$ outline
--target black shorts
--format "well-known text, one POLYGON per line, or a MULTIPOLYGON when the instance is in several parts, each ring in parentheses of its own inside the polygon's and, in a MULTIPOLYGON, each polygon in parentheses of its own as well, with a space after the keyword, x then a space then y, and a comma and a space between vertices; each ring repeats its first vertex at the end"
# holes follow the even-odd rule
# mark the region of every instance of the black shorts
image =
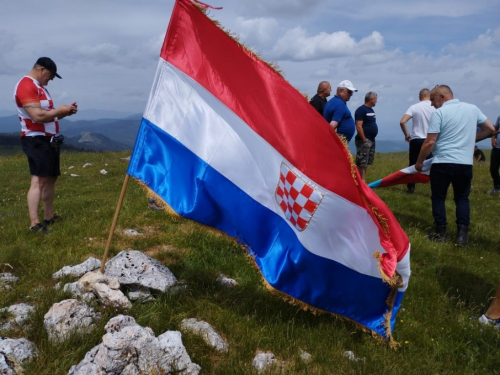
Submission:
POLYGON ((31 175, 43 177, 52 176, 60 176, 60 151, 58 147, 51 147, 50 142, 51 136, 25 136, 21 138, 22 148, 28 159, 29 167, 31 175))

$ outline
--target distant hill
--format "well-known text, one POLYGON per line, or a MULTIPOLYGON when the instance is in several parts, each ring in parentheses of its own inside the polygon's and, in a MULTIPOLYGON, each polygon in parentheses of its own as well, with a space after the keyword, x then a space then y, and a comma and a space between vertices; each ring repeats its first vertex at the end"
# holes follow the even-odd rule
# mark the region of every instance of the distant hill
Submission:
POLYGON ((121 143, 111 139, 103 135, 89 132, 82 132, 76 136, 70 137, 66 137, 64 143, 66 145, 72 146, 76 148, 81 149, 84 151, 120 151, 131 150, 133 147, 121 143))

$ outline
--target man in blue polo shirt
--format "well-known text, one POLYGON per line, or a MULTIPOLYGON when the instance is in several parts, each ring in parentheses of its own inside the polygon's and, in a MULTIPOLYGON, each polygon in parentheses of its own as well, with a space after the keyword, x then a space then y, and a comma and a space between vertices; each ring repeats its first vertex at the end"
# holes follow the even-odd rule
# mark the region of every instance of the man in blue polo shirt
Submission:
POLYGON ((447 225, 445 203, 447 191, 450 184, 453 186, 456 215, 457 233, 456 242, 457 246, 466 246, 468 241, 468 230, 470 222, 470 215, 469 196, 471 188, 474 144, 479 141, 490 137, 494 131, 493 125, 481 111, 474 105, 461 102, 453 97, 453 93, 447 85, 438 85, 431 91, 430 102, 437 110, 432 114, 426 138, 423 144, 415 167, 418 172, 422 171, 423 162, 432 151, 434 155, 430 172, 432 212, 434 219, 434 233, 429 235, 429 239, 440 242, 445 242, 447 225))
POLYGON ((353 87, 352 83, 348 80, 341 81, 337 87, 336 95, 329 101, 326 104, 323 111, 323 116, 337 132, 338 135, 343 137, 349 142, 353 136, 355 131, 355 123, 350 111, 347 107, 346 102, 349 101, 354 92, 359 91, 353 87))

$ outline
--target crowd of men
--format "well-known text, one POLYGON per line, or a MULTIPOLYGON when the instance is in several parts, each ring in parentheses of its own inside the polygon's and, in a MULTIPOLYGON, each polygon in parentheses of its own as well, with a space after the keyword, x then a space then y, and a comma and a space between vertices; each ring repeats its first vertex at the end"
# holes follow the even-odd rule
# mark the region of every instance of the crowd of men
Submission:
MULTIPOLYGON (((434 219, 434 231, 428 235, 431 240, 441 242, 446 240, 447 220, 445 206, 445 200, 449 184, 453 186, 456 214, 457 233, 456 245, 467 246, 470 220, 469 193, 471 188, 474 145, 477 141, 491 137, 492 147, 490 170, 494 185, 489 194, 500 193, 500 135, 493 133, 500 128, 500 116, 494 126, 475 105, 461 102, 454 98, 451 88, 446 85, 437 85, 433 90, 422 89, 419 94, 419 101, 407 110, 400 122, 405 139, 409 144, 409 165, 415 165, 416 171, 422 171, 424 160, 432 157, 430 176, 432 211, 434 219), (412 131, 408 132, 407 123, 412 119, 412 131)), ((56 108, 46 87, 55 77, 60 78, 55 62, 47 57, 41 57, 36 62, 29 73, 16 84, 14 96, 21 125, 21 141, 23 150, 27 156, 31 179, 27 197, 32 232, 49 233, 47 226, 63 219, 54 212, 55 184, 60 173, 59 120, 77 113, 78 109, 76 102, 56 108), (44 220, 40 222, 38 214, 40 201, 44 210, 44 220)), ((365 180, 368 166, 373 165, 378 127, 374 108, 377 103, 377 93, 371 91, 366 93, 363 104, 357 108, 353 117, 346 104, 357 90, 349 80, 343 80, 337 85, 334 97, 328 101, 332 88, 328 81, 321 81, 316 94, 309 102, 345 142, 349 143, 355 134, 356 164, 361 178, 365 180)), ((500 325, 500 286, 489 310, 479 319, 482 323, 500 325)), ((415 184, 408 184, 407 192, 411 194, 415 192, 415 184)))
MULTIPOLYGON (((462 102, 454 98, 451 88, 446 85, 438 85, 431 90, 425 88, 419 91, 419 102, 411 105, 400 120, 400 127, 409 146, 409 166, 413 166, 421 173, 425 159, 433 158, 430 174, 432 213, 434 220, 434 231, 428 235, 432 241, 446 242, 447 220, 445 206, 445 201, 449 185, 453 187, 456 210, 457 237, 455 242, 459 246, 466 246, 468 242, 468 234, 470 222, 470 212, 469 199, 472 177, 472 167, 474 160, 480 161, 485 159, 484 153, 474 147, 476 142, 489 137, 500 127, 500 116, 495 127, 475 105, 462 102), (411 120, 412 124, 411 132, 408 131, 407 124, 411 120)), ((371 91, 366 93, 363 105, 357 107, 354 118, 346 104, 357 90, 348 79, 337 84, 336 93, 330 101, 326 100, 332 90, 329 82, 323 81, 319 84, 317 93, 310 102, 342 139, 349 143, 355 133, 356 163, 361 179, 365 180, 368 166, 373 164, 378 130, 374 108, 377 103, 377 93, 371 91)), ((500 192, 500 140, 497 135, 492 137, 493 148, 490 171, 495 185, 489 194, 500 192)), ((408 184, 406 192, 413 195, 415 189, 415 184, 408 184)))

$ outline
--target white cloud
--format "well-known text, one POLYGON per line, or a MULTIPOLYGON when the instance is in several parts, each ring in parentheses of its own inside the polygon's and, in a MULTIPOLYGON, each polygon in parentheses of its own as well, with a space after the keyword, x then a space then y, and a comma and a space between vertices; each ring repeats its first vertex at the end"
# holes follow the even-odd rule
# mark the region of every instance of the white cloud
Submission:
POLYGON ((266 47, 272 44, 276 38, 279 28, 278 22, 273 18, 265 18, 245 19, 242 17, 237 17, 237 23, 238 33, 244 43, 249 47, 258 46, 266 47))
POLYGON ((330 34, 322 32, 314 36, 309 36, 306 30, 301 27, 296 27, 286 32, 277 42, 272 51, 273 58, 284 60, 304 61, 318 59, 374 53, 383 50, 384 46, 384 38, 379 32, 375 31, 369 36, 362 39, 358 42, 347 32, 343 31, 335 32, 330 34))

